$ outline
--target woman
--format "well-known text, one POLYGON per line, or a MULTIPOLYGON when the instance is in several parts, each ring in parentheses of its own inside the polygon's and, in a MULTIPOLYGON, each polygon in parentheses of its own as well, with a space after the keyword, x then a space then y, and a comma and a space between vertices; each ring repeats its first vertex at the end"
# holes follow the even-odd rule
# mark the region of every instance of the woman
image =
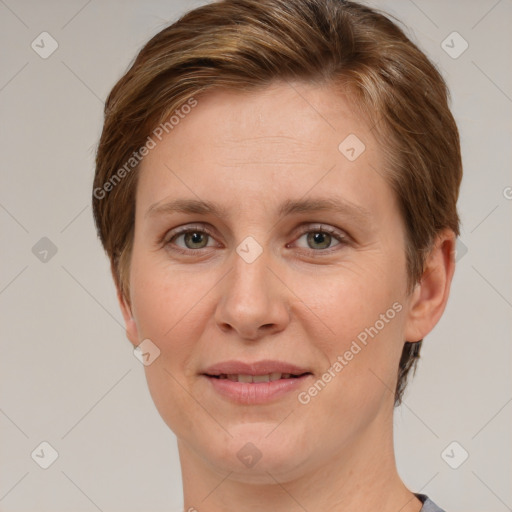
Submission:
POLYGON ((109 257, 128 336, 144 364, 150 393, 163 419, 177 436, 182 472, 185 510, 215 511, 238 510, 440 511, 427 497, 407 489, 397 472, 393 450, 393 407, 399 404, 410 372, 418 358, 422 341, 444 312, 454 271, 454 243, 460 229, 456 206, 462 171, 458 131, 447 104, 447 86, 424 54, 387 17, 358 3, 333 0, 224 0, 195 9, 150 40, 107 98, 104 127, 98 150, 93 205, 99 236, 109 257))

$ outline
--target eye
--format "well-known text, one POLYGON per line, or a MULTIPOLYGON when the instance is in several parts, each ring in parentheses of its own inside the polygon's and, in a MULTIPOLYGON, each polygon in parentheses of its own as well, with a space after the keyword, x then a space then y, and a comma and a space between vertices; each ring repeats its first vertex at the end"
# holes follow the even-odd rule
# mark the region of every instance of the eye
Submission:
POLYGON ((315 251, 329 252, 325 249, 330 249, 340 245, 345 245, 348 241, 346 235, 342 232, 326 226, 317 226, 311 229, 311 225, 308 230, 304 232, 297 240, 298 247, 315 251), (298 243, 303 239, 306 245, 298 243))
MULTIPOLYGON (((171 250, 187 254, 209 248, 218 246, 213 234, 208 229, 203 226, 185 226, 167 233, 163 241, 164 245, 171 250)), ((328 226, 320 225, 311 226, 309 225, 296 240, 293 244, 287 244, 287 247, 294 245, 301 249, 316 253, 328 253, 338 246, 343 246, 348 244, 349 238, 344 232, 328 226)))
POLYGON ((208 230, 203 227, 185 227, 166 236, 165 245, 171 246, 178 251, 183 252, 192 251, 214 246, 213 239, 213 235, 208 230))

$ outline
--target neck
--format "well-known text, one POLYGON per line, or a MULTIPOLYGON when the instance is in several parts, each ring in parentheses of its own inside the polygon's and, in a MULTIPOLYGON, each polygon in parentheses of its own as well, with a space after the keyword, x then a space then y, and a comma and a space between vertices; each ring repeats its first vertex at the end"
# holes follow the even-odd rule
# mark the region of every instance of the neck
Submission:
POLYGON ((329 454, 315 462, 305 459, 301 465, 303 469, 292 476, 272 474, 272 470, 261 471, 256 481, 249 481, 235 470, 221 472, 207 462, 185 442, 179 439, 178 444, 182 474, 185 511, 212 512, 224 512, 234 510, 238 512, 254 512, 264 510, 279 512, 322 510, 326 512, 397 512, 420 512, 421 502, 405 487, 397 472, 394 454, 391 419, 385 429, 380 421, 370 425, 364 434, 335 450, 329 450, 329 454))

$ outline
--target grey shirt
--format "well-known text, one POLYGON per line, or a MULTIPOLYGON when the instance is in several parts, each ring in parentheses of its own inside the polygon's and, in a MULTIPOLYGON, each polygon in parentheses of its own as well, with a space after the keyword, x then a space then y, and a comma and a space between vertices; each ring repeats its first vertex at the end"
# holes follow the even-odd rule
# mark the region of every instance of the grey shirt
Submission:
MULTIPOLYGON (((441 509, 426 496, 427 495, 419 494, 415 493, 415 495, 423 504, 422 508, 420 512, 445 512, 441 509)), ((184 507, 178 511, 175 512, 185 512, 185 511, 184 507)))
POLYGON ((423 503, 423 506, 420 512, 445 512, 441 509, 425 495, 421 494, 415 494, 418 499, 423 503))

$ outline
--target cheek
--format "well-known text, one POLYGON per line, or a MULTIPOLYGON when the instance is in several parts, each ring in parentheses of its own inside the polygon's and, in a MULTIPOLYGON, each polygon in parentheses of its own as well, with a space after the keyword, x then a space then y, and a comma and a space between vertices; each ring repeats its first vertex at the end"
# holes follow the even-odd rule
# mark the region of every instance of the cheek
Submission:
MULTIPOLYGON (((325 350, 332 353, 343 349, 360 335, 364 342, 364 332, 376 324, 379 333, 399 331, 402 323, 402 317, 397 310, 403 309, 402 277, 390 271, 385 272, 381 266, 373 266, 368 262, 363 265, 348 265, 336 272, 319 274, 306 277, 298 273, 290 282, 294 292, 311 309, 310 318, 313 314, 324 327, 321 333, 328 335, 320 337, 317 330, 311 330, 309 339, 322 341, 321 338, 325 338, 325 350)), ((302 324, 305 328, 317 326, 318 322, 307 321, 303 314, 302 324)))
MULTIPOLYGON (((393 396, 399 361, 404 339, 405 306, 402 291, 402 276, 389 272, 381 274, 381 267, 373 267, 379 271, 372 272, 372 265, 368 265, 356 270, 355 266, 348 271, 326 278, 311 280, 298 279, 295 291, 327 327, 320 332, 312 326, 319 326, 318 322, 306 321, 306 317, 302 318, 301 326, 307 330, 307 337, 323 355, 324 367, 319 386, 323 399, 317 400, 317 406, 335 404, 336 411, 376 410, 380 401, 389 399, 393 396)), ((316 391, 311 389, 311 394, 316 396, 316 391)))
POLYGON ((201 327, 198 318, 204 318, 204 301, 203 297, 215 283, 214 277, 203 273, 200 280, 196 274, 185 271, 178 271, 161 262, 142 257, 138 258, 134 255, 131 291, 134 315, 140 338, 149 338, 159 346, 163 357, 167 359, 172 348, 173 360, 180 359, 180 354, 186 347, 189 340, 193 339, 201 327))
POLYGON ((212 316, 212 311, 206 311, 207 301, 201 299, 216 281, 205 274, 202 279, 186 272, 178 272, 147 256, 134 253, 132 260, 131 293, 134 315, 140 339, 149 339, 159 347, 160 354, 151 365, 144 367, 149 391, 157 409, 162 418, 175 433, 186 437, 187 432, 195 431, 197 425, 204 423, 204 411, 186 390, 189 386, 188 378, 194 379, 187 369, 195 347, 204 330, 204 319, 212 316))
MULTIPOLYGON (((335 270, 325 268, 314 273, 282 268, 283 278, 293 293, 286 289, 281 290, 280 300, 288 300, 291 306, 291 322, 282 334, 297 335, 306 349, 317 355, 316 362, 324 365, 318 371, 327 373, 319 376, 326 386, 320 385, 321 392, 305 390, 310 398, 309 405, 297 403, 298 411, 313 419, 324 413, 333 416, 332 429, 336 428, 341 417, 352 426, 349 430, 356 432, 378 411, 382 404, 392 400, 402 343, 403 315, 400 311, 402 278, 391 263, 387 264, 380 257, 367 255, 358 261, 335 270), (339 370, 332 367, 337 361, 339 370)), ((145 368, 148 386, 154 402, 163 419, 175 433, 185 436, 204 422, 204 412, 183 389, 193 382, 192 369, 199 345, 214 328, 215 308, 219 298, 215 288, 224 272, 179 270, 151 256, 134 252, 132 260, 131 290, 133 307, 140 339, 150 338, 159 348, 162 354, 153 364, 145 368), (176 412, 187 410, 186 416, 176 412)))
MULTIPOLYGON (((192 388, 197 378, 197 359, 207 327, 212 324, 215 311, 211 298, 222 275, 218 272, 200 272, 196 269, 187 270, 182 267, 178 269, 163 258, 156 258, 153 254, 142 251, 138 254, 134 251, 132 263, 132 275, 131 294, 134 315, 140 339, 149 339, 158 346, 161 355, 150 365, 145 367, 146 377, 149 389, 156 406, 163 418, 174 432, 179 425, 187 431, 183 423, 189 423, 197 405, 186 390, 192 388), (189 419, 178 419, 176 415, 179 410, 189 410, 189 419)), ((199 408, 197 412, 200 420, 204 412, 199 408)))
MULTIPOLYGON (((325 268, 313 273, 299 270, 282 269, 284 277, 294 294, 282 290, 283 295, 279 300, 290 301, 292 312, 290 328, 295 332, 301 332, 305 343, 312 345, 325 356, 326 367, 338 356, 349 350, 353 341, 359 340, 364 348, 356 359, 362 363, 376 352, 388 356, 395 353, 390 344, 400 344, 403 317, 391 306, 403 300, 400 293, 402 277, 392 270, 393 264, 386 270, 380 258, 365 257, 334 270, 325 268), (375 338, 389 341, 369 344, 375 338)), ((148 254, 134 252, 132 262, 131 286, 133 310, 140 340, 149 338, 160 348, 162 358, 172 367, 185 371, 186 362, 195 342, 204 338, 204 332, 213 321, 215 313, 215 300, 219 300, 215 288, 224 272, 216 271, 178 270, 164 261, 153 258, 148 254)))

